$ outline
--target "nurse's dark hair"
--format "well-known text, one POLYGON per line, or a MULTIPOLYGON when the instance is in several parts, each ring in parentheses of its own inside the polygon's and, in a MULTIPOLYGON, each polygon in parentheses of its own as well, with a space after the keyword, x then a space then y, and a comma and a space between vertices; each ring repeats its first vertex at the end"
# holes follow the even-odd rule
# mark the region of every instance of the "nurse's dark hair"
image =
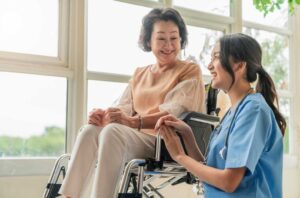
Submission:
POLYGON ((175 23, 179 30, 179 34, 181 39, 181 49, 184 49, 187 44, 188 41, 187 36, 188 35, 186 25, 183 19, 178 11, 172 8, 154 8, 146 15, 144 17, 142 21, 142 25, 141 29, 138 43, 140 48, 144 51, 150 52, 151 48, 149 44, 150 42, 154 24, 159 21, 171 21, 175 23))
POLYGON ((247 80, 251 83, 256 81, 258 73, 259 79, 256 86, 256 92, 261 93, 270 107, 274 113, 277 122, 280 128, 283 136, 286 128, 286 122, 283 116, 278 109, 278 98, 274 83, 271 77, 263 67, 261 62, 262 60, 262 50, 258 42, 253 38, 247 35, 240 33, 226 35, 220 38, 220 59, 221 63, 224 68, 231 76, 233 80, 231 86, 235 80, 234 72, 230 64, 230 60, 236 63, 239 62, 246 62, 246 76, 247 80))

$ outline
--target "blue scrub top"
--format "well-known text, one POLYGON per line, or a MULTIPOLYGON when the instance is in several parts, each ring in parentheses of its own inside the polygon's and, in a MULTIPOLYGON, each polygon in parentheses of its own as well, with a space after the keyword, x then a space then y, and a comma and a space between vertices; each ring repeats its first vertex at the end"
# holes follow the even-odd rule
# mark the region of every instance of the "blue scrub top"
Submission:
POLYGON ((219 169, 247 167, 245 175, 237 189, 232 193, 228 193, 206 183, 204 185, 206 198, 239 197, 245 198, 248 197, 255 197, 262 198, 267 197, 278 198, 282 197, 282 175, 283 153, 283 139, 280 128, 278 126, 274 115, 271 109, 266 102, 264 98, 260 93, 248 95, 236 108, 228 112, 224 118, 220 126, 215 129, 211 136, 208 153, 206 160, 207 165, 219 169), (228 143, 225 147, 225 140, 228 132, 228 143), (234 119, 230 131, 228 129, 232 119, 234 119), (235 110, 236 112, 234 117, 235 110))

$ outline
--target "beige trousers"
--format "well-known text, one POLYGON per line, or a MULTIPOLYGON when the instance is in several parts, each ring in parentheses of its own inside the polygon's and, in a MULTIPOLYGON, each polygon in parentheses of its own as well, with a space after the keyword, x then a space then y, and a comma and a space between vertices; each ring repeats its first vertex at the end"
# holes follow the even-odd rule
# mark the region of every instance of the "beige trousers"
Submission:
POLYGON ((119 186, 119 182, 126 162, 136 158, 146 158, 154 156, 155 142, 155 137, 150 135, 145 134, 124 125, 113 123, 102 128, 92 125, 86 125, 81 128, 76 140, 71 156, 67 173, 60 190, 60 194, 71 196, 73 198, 79 198, 89 180, 91 180, 92 173, 95 172, 95 176, 93 181, 92 198, 111 198, 115 197, 119 186))

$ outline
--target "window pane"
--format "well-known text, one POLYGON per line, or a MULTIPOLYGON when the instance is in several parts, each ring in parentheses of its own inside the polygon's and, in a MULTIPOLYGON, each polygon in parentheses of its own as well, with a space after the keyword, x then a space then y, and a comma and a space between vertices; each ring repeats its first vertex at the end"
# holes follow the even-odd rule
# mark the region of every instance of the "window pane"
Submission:
POLYGON ((266 17, 264 17, 263 12, 258 11, 253 4, 253 1, 247 1, 249 0, 245 1, 242 1, 243 6, 242 13, 243 15, 243 19, 249 21, 262 24, 267 25, 278 27, 287 27, 288 25, 288 5, 286 0, 279 11, 277 9, 273 12, 268 13, 266 17))
POLYGON ((1 93, 0 102, 0 152, 0 157, 52 156, 58 156, 64 153, 65 144, 66 114, 66 101, 67 91, 65 78, 13 73, 0 72, 0 89, 1 93))
POLYGON ((230 1, 228 0, 212 0, 208 1, 204 0, 174 0, 174 5, 183 7, 195 10, 197 10, 211 13, 228 16, 230 15, 230 10, 229 5, 230 7, 230 1))
POLYGON ((286 120, 287 126, 285 133, 284 140, 284 152, 287 153, 289 152, 289 142, 290 144, 289 137, 289 130, 290 122, 289 124, 290 118, 290 100, 286 98, 280 98, 279 101, 280 112, 281 112, 286 120))
POLYGON ((142 51, 138 46, 138 41, 142 18, 151 10, 149 8, 108 0, 89 0, 88 15, 88 70, 113 73, 126 74, 132 75, 135 68, 139 66, 144 66, 153 63, 155 59, 153 57, 151 52, 147 53, 142 51))
POLYGON ((88 83, 88 103, 87 112, 89 112, 94 108, 100 108, 105 109, 109 107, 114 106, 118 100, 122 95, 123 92, 127 86, 127 83, 108 82, 104 81, 99 81, 89 80, 88 83))
POLYGON ((283 89, 287 90, 289 87, 289 42, 288 37, 279 35, 279 34, 269 32, 255 29, 247 28, 243 28, 243 32, 257 39, 262 47, 263 53, 263 59, 262 63, 264 67, 271 75, 278 89, 283 89))
POLYGON ((192 60, 198 63, 201 67, 203 74, 209 75, 210 74, 207 68, 209 62, 211 58, 211 52, 216 42, 223 34, 223 32, 192 26, 187 26, 188 30, 188 45, 185 50, 184 53, 184 58, 192 60))
POLYGON ((0 51, 18 52, 19 53, 42 55, 51 56, 57 56, 58 50, 58 6, 59 0, 42 0, 44 1, 36 0, 0 0, 0 44, 0 51))

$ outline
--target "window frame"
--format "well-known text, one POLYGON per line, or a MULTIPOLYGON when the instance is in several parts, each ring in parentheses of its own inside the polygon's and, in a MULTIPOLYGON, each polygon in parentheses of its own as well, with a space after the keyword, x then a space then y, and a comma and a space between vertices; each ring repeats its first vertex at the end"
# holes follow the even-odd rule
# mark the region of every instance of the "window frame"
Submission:
MULTIPOLYGON (((126 82, 130 79, 130 75, 125 75, 101 72, 87 71, 87 6, 88 0, 59 0, 59 32, 58 57, 51 57, 5 52, 0 52, 0 71, 24 73, 55 76, 67 78, 67 103, 66 138, 66 152, 70 152, 74 144, 79 127, 85 123, 87 111, 87 80, 94 80, 116 82, 126 82)), ((296 68, 296 63, 300 63, 300 58, 297 54, 300 50, 300 35, 292 32, 300 32, 300 27, 295 24, 300 24, 300 11, 299 6, 296 7, 294 15, 290 17, 290 29, 288 30, 266 26, 242 20, 242 1, 236 0, 232 0, 230 7, 230 16, 225 16, 192 10, 185 8, 174 6, 174 8, 179 10, 188 25, 197 26, 222 31, 225 33, 242 32, 242 26, 253 27, 282 34, 289 36, 290 46, 290 87, 289 91, 278 90, 279 96, 290 98, 291 104, 291 114, 290 153, 284 156, 285 162, 285 167, 291 168, 297 166, 299 154, 297 152, 300 147, 300 124, 296 117, 300 117, 300 105, 296 106, 296 102, 300 99, 300 80, 296 74, 300 72, 300 68, 296 68)), ((51 157, 47 158, 33 158, 8 158, 0 159, 0 176, 41 175, 49 175, 53 167, 55 158, 51 157)), ((152 8, 157 7, 172 7, 172 0, 159 0, 157 3, 149 0, 114 0, 120 2, 143 6, 152 8)), ((208 83, 211 77, 204 75, 204 81, 208 83)))

